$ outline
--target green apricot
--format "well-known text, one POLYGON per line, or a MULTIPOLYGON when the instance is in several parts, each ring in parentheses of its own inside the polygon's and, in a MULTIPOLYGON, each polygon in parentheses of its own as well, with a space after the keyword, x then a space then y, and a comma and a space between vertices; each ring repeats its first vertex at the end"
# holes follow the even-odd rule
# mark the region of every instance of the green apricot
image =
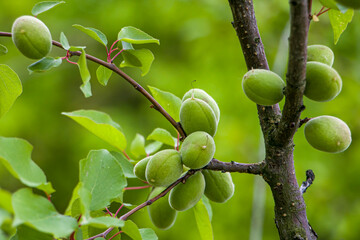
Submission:
POLYGON ((308 62, 312 61, 319 62, 323 63, 331 67, 333 65, 334 59, 334 54, 332 50, 328 47, 323 45, 312 45, 307 47, 307 60, 308 62))
POLYGON ((216 117, 214 112, 209 105, 204 101, 200 99, 196 98, 189 98, 184 101, 181 106, 180 111, 180 122, 183 128, 188 135, 194 132, 199 131, 204 131, 213 136, 215 135, 217 128, 217 122, 216 117))
POLYGON ((217 171, 203 170, 202 172, 205 178, 206 185, 205 190, 205 195, 211 200, 215 202, 222 203, 226 202, 228 200, 233 196, 234 192, 234 184, 233 184, 231 176, 229 172, 223 173, 219 171, 217 171))
POLYGON ((14 21, 12 28, 12 38, 15 45, 22 54, 27 57, 33 59, 39 59, 44 57, 50 52, 52 45, 52 39, 50 31, 47 27, 42 21, 37 18, 30 16, 21 16, 14 21))
POLYGON ((247 72, 244 76, 242 82, 243 89, 246 96, 251 100, 256 103, 260 105, 269 106, 273 105, 281 101, 284 95, 283 91, 285 84, 281 77, 275 73, 268 70, 260 69, 254 69, 247 72))
POLYGON ((192 176, 191 176, 186 180, 185 184, 180 183, 170 191, 169 200, 170 206, 174 209, 178 211, 184 211, 196 205, 196 204, 201 198, 204 192, 205 186, 205 180, 203 175, 201 172, 197 172, 192 176))
POLYGON ((145 177, 146 168, 148 163, 151 158, 151 156, 149 156, 145 158, 136 163, 133 170, 135 175, 140 179, 144 181, 146 181, 146 175, 145 177))
POLYGON ((220 119, 220 110, 215 100, 207 93, 204 90, 195 88, 196 89, 192 89, 185 93, 185 94, 182 99, 182 102, 189 98, 197 98, 202 100, 206 102, 212 109, 214 112, 218 123, 220 119))
MULTIPOLYGON (((174 224, 176 219, 177 213, 175 210, 170 207, 168 197, 170 195, 167 195, 163 197, 154 202, 153 204, 149 205, 148 210, 149 215, 152 222, 157 228, 165 230, 169 228, 174 224)), ((150 199, 158 195, 164 190, 165 190, 165 187, 157 187, 153 189, 153 190, 150 194, 148 199, 150 199)))
POLYGON ((159 152, 152 156, 147 165, 145 175, 146 179, 148 183, 154 186, 167 186, 177 180, 181 175, 183 170, 183 166, 181 161, 181 157, 179 152, 175 150, 168 149, 159 152))
POLYGON ((335 98, 340 92, 342 88, 342 82, 341 78, 338 73, 334 69, 323 63, 317 62, 308 62, 306 72, 306 86, 305 90, 304 95, 310 99, 315 101, 324 102, 329 101, 335 98))
POLYGON ((215 153, 215 143, 212 137, 206 132, 199 131, 191 134, 186 137, 182 145, 180 152, 182 157, 182 161, 184 165, 192 169, 197 169, 201 168, 205 166, 210 162, 213 157, 215 153))
POLYGON ((334 0, 337 2, 347 7, 355 9, 359 9, 360 7, 360 1, 358 0, 334 0))
POLYGON ((311 146, 318 150, 327 152, 332 153, 337 153, 345 151, 351 143, 351 132, 349 128, 346 123, 339 119, 335 117, 331 116, 321 116, 312 119, 306 123, 304 130, 305 135, 306 139, 311 146))

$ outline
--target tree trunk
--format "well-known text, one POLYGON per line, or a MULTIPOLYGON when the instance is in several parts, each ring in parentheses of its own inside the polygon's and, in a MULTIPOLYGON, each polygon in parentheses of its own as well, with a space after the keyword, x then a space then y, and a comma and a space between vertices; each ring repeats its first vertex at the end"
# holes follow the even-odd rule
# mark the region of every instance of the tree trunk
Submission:
MULTIPOLYGON (((289 239, 317 239, 316 235, 312 230, 308 222, 306 214, 306 206, 302 194, 299 189, 295 173, 293 155, 294 148, 293 137, 295 133, 300 125, 300 116, 301 112, 304 108, 302 100, 305 84, 307 36, 309 20, 308 19, 308 5, 307 0, 290 0, 291 18, 291 27, 288 74, 287 75, 287 84, 285 93, 286 97, 283 116, 278 104, 268 107, 257 105, 259 118, 265 141, 266 157, 264 162, 263 177, 270 187, 272 192, 275 204, 275 222, 279 233, 280 239, 288 240, 289 239)), ((234 20, 233 24, 239 39, 248 70, 261 68, 264 69, 269 69, 256 21, 252 0, 229 0, 234 20)))

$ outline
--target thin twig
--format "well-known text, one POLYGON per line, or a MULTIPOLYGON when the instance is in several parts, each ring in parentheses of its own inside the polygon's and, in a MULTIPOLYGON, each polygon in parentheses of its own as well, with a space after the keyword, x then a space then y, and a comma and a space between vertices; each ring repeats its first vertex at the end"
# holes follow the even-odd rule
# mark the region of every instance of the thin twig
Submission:
MULTIPOLYGON (((186 135, 180 124, 177 123, 161 105, 139 84, 133 79, 121 70, 114 64, 106 62, 91 55, 87 54, 86 53, 86 58, 91 61, 103 66, 113 71, 124 79, 149 100, 157 111, 158 111, 169 121, 180 134, 183 138, 187 137, 186 136, 186 135)), ((54 41, 53 39, 52 43, 53 45, 58 47, 64 49, 60 42, 54 41)), ((11 33, 7 32, 0 32, 0 36, 11 37, 12 35, 11 33)), ((74 55, 79 56, 81 55, 81 51, 73 51, 75 52, 70 52, 70 55, 74 55)))
POLYGON ((250 174, 261 175, 265 166, 265 162, 256 163, 252 163, 248 164, 235 162, 234 161, 228 162, 222 162, 216 159, 212 159, 212 161, 206 166, 203 168, 205 169, 217 171, 228 172, 248 173, 250 174))

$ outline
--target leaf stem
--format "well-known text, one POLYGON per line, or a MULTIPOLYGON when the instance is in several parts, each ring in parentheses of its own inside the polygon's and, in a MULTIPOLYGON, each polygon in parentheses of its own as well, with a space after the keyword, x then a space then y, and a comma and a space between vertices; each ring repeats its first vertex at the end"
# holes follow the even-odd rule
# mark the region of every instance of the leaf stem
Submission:
POLYGON ((114 217, 116 217, 122 208, 123 208, 124 204, 122 204, 118 209, 115 214, 114 217))
POLYGON ((109 240, 113 239, 114 237, 124 232, 122 231, 120 231, 116 233, 111 237, 110 236, 109 240))
POLYGON ((124 190, 135 190, 144 189, 152 187, 151 185, 147 185, 143 186, 131 187, 125 187, 124 190))
POLYGON ((116 58, 116 57, 124 51, 124 49, 120 50, 111 60, 111 64, 116 58))

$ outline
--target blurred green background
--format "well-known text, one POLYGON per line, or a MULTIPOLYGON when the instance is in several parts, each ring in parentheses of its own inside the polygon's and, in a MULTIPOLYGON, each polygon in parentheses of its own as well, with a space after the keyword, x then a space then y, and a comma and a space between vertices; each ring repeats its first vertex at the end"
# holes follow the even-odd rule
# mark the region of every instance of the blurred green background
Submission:
MULTIPOLYGON (((161 40, 161 45, 147 45, 154 53, 156 58, 148 75, 142 78, 138 69, 124 69, 143 86, 150 85, 173 93, 180 97, 193 86, 207 91, 218 103, 221 110, 221 119, 215 139, 217 145, 216 158, 225 161, 254 162, 259 160, 260 132, 255 104, 246 99, 241 87, 241 78, 247 72, 237 37, 231 25, 232 15, 226 0, 69 0, 64 4, 38 16, 50 28, 54 40, 58 40, 61 32, 66 33, 71 45, 86 45, 88 53, 106 59, 105 50, 103 46, 70 25, 75 24, 96 28, 107 34, 110 43, 116 40, 119 29, 129 25, 137 27, 161 40)), ((158 113, 149 107, 149 102, 120 77, 112 75, 107 88, 98 84, 95 76, 96 64, 88 62, 92 77, 93 96, 85 99, 79 88, 81 81, 77 67, 65 62, 61 66, 46 73, 29 75, 26 68, 32 61, 23 57, 13 45, 10 38, 2 37, 0 43, 8 47, 10 53, 0 57, 0 63, 6 63, 18 73, 23 85, 23 93, 8 113, 0 119, 0 136, 25 138, 34 146, 32 158, 43 169, 57 191, 52 198, 58 210, 63 212, 67 205, 74 187, 78 180, 78 161, 86 156, 91 149, 112 148, 77 124, 59 113, 81 109, 94 109, 108 113, 122 126, 129 143, 137 133, 147 136, 156 126, 168 129, 175 135, 174 128, 158 113)), ((338 44, 334 45, 332 28, 326 14, 320 17, 320 22, 311 24, 308 44, 322 44, 331 47, 335 54, 334 66, 343 78, 343 89, 341 94, 331 102, 319 103, 305 99, 306 109, 301 117, 313 117, 321 115, 332 115, 340 118, 348 124, 352 131, 353 143, 346 152, 338 154, 323 153, 310 147, 305 140, 302 128, 296 136, 295 163, 299 184, 305 180, 305 170, 312 169, 317 177, 314 184, 305 195, 309 221, 321 239, 358 239, 360 220, 360 156, 360 15, 357 11, 352 22, 338 44)), ((215 239, 249 239, 251 222, 254 182, 255 176, 243 174, 232 174, 236 187, 234 197, 225 204, 212 204, 214 213, 212 221, 215 239)), ((273 0, 267 1, 255 0, 255 9, 262 38, 270 66, 284 78, 286 69, 287 51, 286 27, 289 18, 288 1, 273 0)), ((199 239, 192 211, 180 212, 175 225, 167 231, 156 230, 161 239, 199 239)), ((21 0, 17 1, 0 1, 0 31, 11 31, 12 22, 21 15, 29 15, 36 0, 21 0)), ((269 189, 266 185, 266 194, 264 218, 256 221, 264 221, 262 240, 278 239, 277 232, 274 222, 273 200, 269 189)), ((23 186, 8 173, 5 168, 0 164, 0 187, 13 191, 23 186)), ((131 217, 141 227, 152 227, 147 211, 142 210, 131 217)), ((148 190, 125 192, 125 197, 136 203, 144 202, 148 190)), ((64 51, 53 48, 51 56, 66 56, 64 51)), ((312 12, 318 12, 321 7, 316 0, 312 12)))

